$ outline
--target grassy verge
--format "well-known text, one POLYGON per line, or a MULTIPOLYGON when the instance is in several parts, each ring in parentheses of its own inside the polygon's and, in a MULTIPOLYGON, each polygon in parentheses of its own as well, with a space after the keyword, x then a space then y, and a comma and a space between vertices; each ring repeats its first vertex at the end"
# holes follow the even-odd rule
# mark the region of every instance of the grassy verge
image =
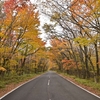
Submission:
POLYGON ((6 88, 6 86, 13 83, 13 84, 17 84, 21 82, 26 81, 35 77, 43 73, 36 73, 38 74, 32 73, 30 74, 24 74, 20 76, 19 76, 15 74, 16 75, 12 74, 8 76, 7 75, 1 78, 0 81, 0 89, 5 88, 6 88))
POLYGON ((65 73, 57 73, 59 74, 66 78, 67 79, 68 79, 81 86, 84 88, 85 88, 90 91, 100 96, 100 83, 96 83, 92 81, 94 80, 89 79, 91 80, 83 79, 81 79, 75 76, 69 75, 65 73))

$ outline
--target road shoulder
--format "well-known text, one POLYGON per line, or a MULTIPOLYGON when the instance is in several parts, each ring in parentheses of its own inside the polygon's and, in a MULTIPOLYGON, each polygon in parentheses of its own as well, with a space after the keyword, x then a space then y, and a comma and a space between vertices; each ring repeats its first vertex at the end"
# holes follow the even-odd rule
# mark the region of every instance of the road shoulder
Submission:
POLYGON ((75 79, 71 77, 69 77, 63 74, 59 74, 58 72, 58 75, 71 83, 77 86, 87 92, 97 97, 98 98, 100 98, 100 92, 96 90, 95 90, 91 87, 86 86, 77 82, 76 80, 75 82, 75 79))
POLYGON ((7 84, 5 88, 1 88, 0 91, 0 99, 9 94, 18 88, 27 83, 33 80, 42 75, 43 74, 39 75, 33 76, 33 78, 27 79, 21 82, 16 83, 12 83, 8 85, 7 84))

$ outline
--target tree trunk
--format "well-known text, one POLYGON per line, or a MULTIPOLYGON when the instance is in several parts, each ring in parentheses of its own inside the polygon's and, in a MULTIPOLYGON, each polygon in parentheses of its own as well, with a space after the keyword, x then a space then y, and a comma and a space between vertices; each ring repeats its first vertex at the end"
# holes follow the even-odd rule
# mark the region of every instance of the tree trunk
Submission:
POLYGON ((88 51, 86 46, 84 46, 85 56, 85 60, 86 72, 86 77, 89 78, 90 78, 89 68, 88 63, 88 53, 87 55, 88 51))
POLYGON ((95 45, 95 49, 96 61, 96 67, 97 73, 96 71, 97 82, 99 82, 99 72, 100 74, 99 67, 99 57, 98 52, 97 43, 93 44, 95 45))

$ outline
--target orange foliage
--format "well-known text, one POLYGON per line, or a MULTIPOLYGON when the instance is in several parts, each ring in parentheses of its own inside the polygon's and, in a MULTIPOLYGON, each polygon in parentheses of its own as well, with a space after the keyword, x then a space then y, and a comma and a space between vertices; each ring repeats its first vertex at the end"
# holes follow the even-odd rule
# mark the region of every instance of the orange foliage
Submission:
POLYGON ((62 60, 64 70, 65 69, 66 70, 73 69, 74 68, 75 70, 76 66, 76 62, 72 59, 69 60, 65 58, 65 59, 62 60))
POLYGON ((55 47, 59 48, 63 48, 61 49, 68 48, 69 48, 69 42, 66 40, 60 39, 62 40, 56 39, 52 39, 51 42, 52 47, 57 48, 55 47))
POLYGON ((73 0, 72 2, 71 11, 74 17, 78 16, 79 15, 83 17, 85 17, 90 16, 91 12, 91 9, 93 12, 93 10, 97 5, 97 1, 95 0, 73 0))

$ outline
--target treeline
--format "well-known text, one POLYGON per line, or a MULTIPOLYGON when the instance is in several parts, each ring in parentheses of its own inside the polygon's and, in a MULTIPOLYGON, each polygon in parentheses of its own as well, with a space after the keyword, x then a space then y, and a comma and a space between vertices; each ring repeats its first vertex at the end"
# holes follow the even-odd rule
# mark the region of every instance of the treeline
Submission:
POLYGON ((48 1, 50 0, 46 0, 46 2, 43 2, 42 7, 44 7, 44 11, 42 11, 44 14, 50 17, 50 20, 54 23, 48 24, 46 23, 43 27, 47 34, 50 38, 52 47, 51 50, 53 58, 53 62, 57 64, 60 71, 63 71, 69 74, 75 75, 81 78, 88 79, 92 78, 95 82, 99 82, 100 78, 100 1, 98 0, 54 0, 48 1))
POLYGON ((45 53, 45 49, 44 47, 45 43, 41 41, 41 40, 39 37, 40 34, 39 29, 38 27, 40 23, 39 18, 39 14, 37 10, 35 5, 34 5, 28 0, 7 0, 3 1, 0 1, 0 78, 4 77, 6 74, 6 76, 13 75, 23 75, 25 72, 26 74, 35 72, 36 73, 40 71, 44 71, 47 70, 48 66, 48 61, 46 58, 46 53, 45 56, 43 54, 45 53))

